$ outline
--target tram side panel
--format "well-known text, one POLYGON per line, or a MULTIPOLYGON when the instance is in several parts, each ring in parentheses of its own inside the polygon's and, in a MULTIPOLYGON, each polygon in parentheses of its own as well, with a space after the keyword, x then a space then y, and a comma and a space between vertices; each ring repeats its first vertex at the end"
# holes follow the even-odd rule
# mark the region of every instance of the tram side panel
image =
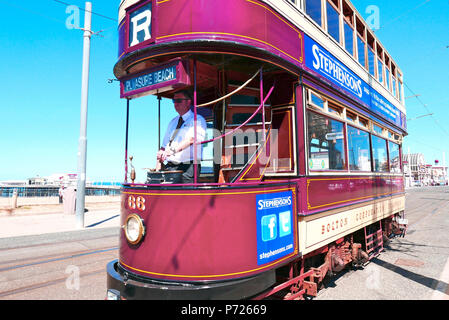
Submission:
POLYGON ((367 226, 405 211, 405 196, 403 192, 403 177, 387 177, 383 178, 377 177, 365 177, 361 178, 353 177, 344 177, 340 178, 330 177, 309 177, 300 180, 300 195, 298 199, 300 208, 298 226, 299 233, 300 251, 304 255, 321 248, 337 240, 362 229, 367 226), (338 185, 340 190, 335 190, 338 185))
POLYGON ((137 244, 128 243, 122 230, 119 262, 122 267, 132 273, 153 279, 183 281, 220 281, 253 276, 273 269, 298 257, 297 225, 296 190, 295 185, 281 185, 250 188, 229 188, 217 190, 158 190, 150 191, 126 189, 122 202, 122 226, 129 214, 138 214, 143 220, 146 230, 144 238, 137 244))

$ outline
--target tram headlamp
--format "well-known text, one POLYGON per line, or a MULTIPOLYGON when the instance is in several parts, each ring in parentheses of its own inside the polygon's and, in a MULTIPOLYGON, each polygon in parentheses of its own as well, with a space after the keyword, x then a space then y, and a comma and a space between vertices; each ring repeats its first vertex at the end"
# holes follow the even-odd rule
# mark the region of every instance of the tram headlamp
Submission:
POLYGON ((130 214, 126 219, 124 226, 123 226, 126 238, 129 243, 134 245, 139 243, 142 239, 145 234, 145 229, 143 221, 137 214, 130 214))

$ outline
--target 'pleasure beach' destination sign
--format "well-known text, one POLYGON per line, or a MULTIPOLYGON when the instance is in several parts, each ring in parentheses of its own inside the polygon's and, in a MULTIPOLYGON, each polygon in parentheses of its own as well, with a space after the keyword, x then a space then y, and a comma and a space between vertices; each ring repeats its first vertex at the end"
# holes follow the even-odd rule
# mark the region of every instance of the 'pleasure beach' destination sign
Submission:
POLYGON ((138 74, 125 78, 121 82, 121 98, 131 97, 131 98, 167 91, 179 86, 190 84, 190 79, 181 60, 177 60, 170 63, 152 68, 138 74))

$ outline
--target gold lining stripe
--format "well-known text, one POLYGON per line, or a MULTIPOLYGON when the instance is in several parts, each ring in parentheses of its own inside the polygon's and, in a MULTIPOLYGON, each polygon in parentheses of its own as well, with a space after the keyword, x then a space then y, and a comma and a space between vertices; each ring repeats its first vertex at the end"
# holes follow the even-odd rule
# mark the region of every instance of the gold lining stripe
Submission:
MULTIPOLYGON (((231 195, 250 194, 267 193, 271 193, 283 191, 294 191, 294 188, 285 188, 281 189, 269 190, 256 191, 240 192, 226 193, 228 192, 220 193, 149 193, 127 192, 123 192, 123 194, 143 195, 158 196, 202 196, 209 195, 207 196, 214 195, 231 195)), ((268 184, 267 187, 269 187, 268 184)))
POLYGON ((264 44, 270 46, 294 60, 300 63, 302 63, 303 57, 300 57, 300 60, 294 57, 273 45, 269 43, 259 39, 254 38, 247 36, 236 34, 221 32, 188 32, 184 33, 174 34, 163 36, 157 37, 156 40, 164 39, 166 38, 179 36, 188 35, 199 35, 203 34, 210 35, 224 35, 240 37, 244 38, 263 43, 264 44))

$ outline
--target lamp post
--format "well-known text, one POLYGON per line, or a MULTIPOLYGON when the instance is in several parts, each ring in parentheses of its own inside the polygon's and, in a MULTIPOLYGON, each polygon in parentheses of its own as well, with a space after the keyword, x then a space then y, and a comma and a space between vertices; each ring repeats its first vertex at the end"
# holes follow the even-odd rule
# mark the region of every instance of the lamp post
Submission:
POLYGON ((78 168, 77 183, 76 206, 76 227, 80 229, 84 228, 85 193, 86 179, 86 162, 87 140, 87 118, 88 96, 90 57, 90 42, 92 34, 91 27, 92 2, 86 2, 85 7, 85 18, 84 35, 83 56, 82 79, 81 105, 80 128, 79 146, 78 155, 78 168))

